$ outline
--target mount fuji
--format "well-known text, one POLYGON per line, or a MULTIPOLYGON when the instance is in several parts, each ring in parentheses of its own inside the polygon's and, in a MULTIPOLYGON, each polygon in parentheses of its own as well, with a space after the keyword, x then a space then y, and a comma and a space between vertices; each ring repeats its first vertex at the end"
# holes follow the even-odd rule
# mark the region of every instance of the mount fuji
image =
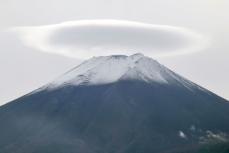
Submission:
POLYGON ((130 56, 118 55, 94 57, 84 62, 61 76, 50 83, 26 95, 0 107, 0 152, 5 153, 120 153, 200 153, 221 152, 226 153, 229 149, 229 102, 206 89, 194 83, 179 75, 152 59, 141 54, 135 54, 130 56))

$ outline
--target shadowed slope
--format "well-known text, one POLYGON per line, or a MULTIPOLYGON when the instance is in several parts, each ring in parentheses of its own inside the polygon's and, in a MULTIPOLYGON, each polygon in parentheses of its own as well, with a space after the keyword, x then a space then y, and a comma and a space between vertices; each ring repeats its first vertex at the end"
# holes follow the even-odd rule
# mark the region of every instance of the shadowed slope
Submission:
POLYGON ((208 130, 216 132, 220 131, 229 134, 229 104, 219 97, 197 90, 191 92, 185 88, 172 86, 164 86, 160 84, 146 84, 146 82, 133 81, 121 81, 113 84, 89 86, 66 86, 63 88, 51 91, 41 91, 33 95, 26 96, 4 106, 0 110, 1 133, 0 144, 1 152, 13 152, 17 153, 28 152, 77 152, 102 152, 106 153, 115 152, 131 153, 138 152, 157 152, 169 150, 173 148, 178 148, 199 146, 199 139, 208 130), (188 138, 181 138, 178 131, 183 131, 188 138), (195 126, 196 130, 190 130, 191 126, 195 126))
MULTIPOLYGON (((219 136, 223 135, 222 140, 226 140, 229 133, 229 103, 225 100, 185 79, 160 65, 159 73, 167 83, 156 80, 154 76, 145 78, 150 74, 157 74, 157 72, 145 72, 138 68, 130 69, 122 75, 118 76, 118 80, 108 83, 99 84, 91 78, 86 82, 82 82, 78 84, 74 84, 72 79, 65 81, 60 84, 53 83, 3 106, 0 109, 0 152, 7 153, 73 153, 77 152, 84 153, 160 153, 194 152, 203 146, 202 141, 208 141, 209 133, 219 136)), ((81 78, 87 76, 80 73, 77 77, 81 78)))

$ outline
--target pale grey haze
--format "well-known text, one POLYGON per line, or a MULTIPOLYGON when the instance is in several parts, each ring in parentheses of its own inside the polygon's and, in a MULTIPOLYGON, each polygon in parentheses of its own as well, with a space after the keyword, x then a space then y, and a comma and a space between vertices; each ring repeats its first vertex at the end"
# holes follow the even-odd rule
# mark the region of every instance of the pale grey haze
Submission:
MULTIPOLYGON (((229 100, 229 84, 228 80, 229 76, 229 24, 228 20, 229 8, 229 0, 162 0, 158 1, 154 0, 96 0, 92 1, 86 0, 71 0, 67 1, 61 0, 56 1, 52 0, 42 0, 38 1, 24 0, 17 1, 15 0, 3 0, 0 3, 0 73, 0 104, 3 104, 27 93, 43 85, 57 77, 64 72, 82 62, 80 54, 78 59, 64 56, 47 52, 40 52, 39 48, 29 46, 22 42, 17 35, 6 31, 12 27, 27 26, 35 26, 59 24, 68 21, 73 21, 95 19, 102 19, 125 20, 156 25, 166 25, 174 27, 183 27, 202 35, 210 40, 210 45, 199 52, 168 57, 155 57, 158 61, 180 74, 225 98, 229 100)), ((54 41, 60 41, 59 39, 54 41)))

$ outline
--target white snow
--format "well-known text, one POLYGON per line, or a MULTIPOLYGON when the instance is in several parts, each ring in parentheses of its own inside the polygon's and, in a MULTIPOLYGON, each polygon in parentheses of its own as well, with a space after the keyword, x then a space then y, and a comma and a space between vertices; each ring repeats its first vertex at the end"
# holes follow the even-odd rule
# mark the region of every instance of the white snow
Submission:
POLYGON ((120 55, 94 57, 84 62, 78 66, 57 79, 51 83, 52 87, 67 84, 78 85, 85 84, 90 85, 99 84, 103 84, 115 82, 119 80, 130 79, 134 79, 147 81, 151 81, 162 83, 167 83, 167 80, 163 76, 162 70, 162 66, 156 61, 141 54, 135 54, 130 56, 120 55))
POLYGON ((78 66, 69 71, 51 83, 47 86, 49 89, 58 87, 66 85, 92 85, 112 83, 121 80, 139 80, 151 83, 155 82, 163 84, 177 83, 189 89, 193 84, 185 79, 174 73, 156 61, 151 58, 147 57, 142 54, 138 53, 130 56, 120 55, 94 57, 84 62, 78 66))
POLYGON ((188 138, 187 137, 183 131, 179 131, 179 137, 180 137, 184 139, 188 138))

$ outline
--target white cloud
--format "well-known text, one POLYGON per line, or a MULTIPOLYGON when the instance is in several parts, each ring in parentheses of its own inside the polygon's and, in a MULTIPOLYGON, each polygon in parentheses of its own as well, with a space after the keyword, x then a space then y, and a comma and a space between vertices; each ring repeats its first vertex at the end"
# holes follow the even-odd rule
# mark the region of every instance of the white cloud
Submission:
POLYGON ((111 20, 83 20, 79 21, 74 21, 51 25, 24 27, 16 27, 11 29, 17 33, 24 44, 28 46, 44 52, 53 53, 71 57, 82 58, 87 58, 92 56, 116 54, 132 54, 138 52, 140 52, 148 56, 155 57, 168 56, 192 53, 204 50, 204 49, 208 44, 208 39, 196 32, 184 28, 165 25, 155 25, 129 21, 111 20))

